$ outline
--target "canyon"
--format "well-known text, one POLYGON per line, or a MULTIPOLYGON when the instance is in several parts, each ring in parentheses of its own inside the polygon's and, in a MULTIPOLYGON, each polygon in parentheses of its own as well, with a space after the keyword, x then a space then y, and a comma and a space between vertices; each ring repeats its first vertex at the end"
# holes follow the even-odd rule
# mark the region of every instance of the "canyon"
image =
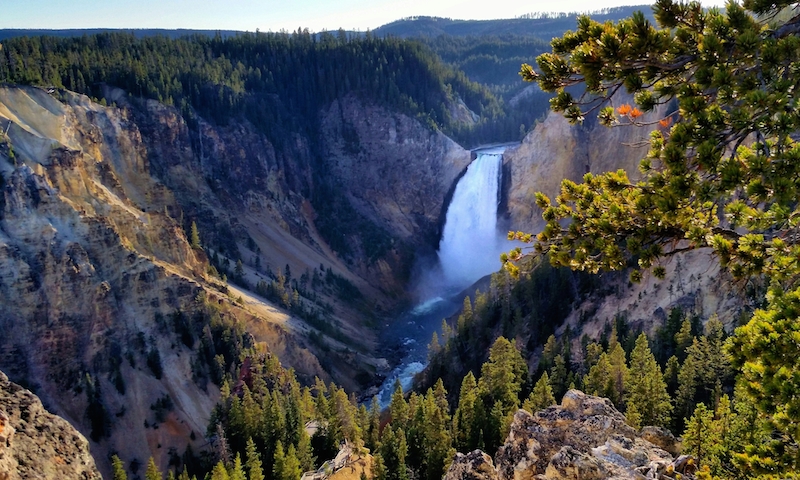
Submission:
MULTIPOLYGON (((50 411, 64 418, 90 439, 91 451, 102 474, 110 474, 109 454, 145 462, 151 455, 162 468, 188 447, 202 450, 206 426, 218 397, 213 362, 203 362, 195 348, 218 319, 240 342, 276 356, 305 383, 333 380, 353 392, 372 392, 400 358, 387 353, 379 335, 383 325, 419 300, 410 287, 419 277, 415 265, 433 264, 450 198, 471 160, 471 152, 418 120, 350 94, 320 111, 318 136, 298 134, 277 146, 245 120, 219 125, 199 117, 189 123, 174 107, 130 96, 120 89, 106 88, 102 103, 65 90, 4 86, 0 90, 0 125, 4 134, 0 150, 3 191, 0 218, 0 318, 0 370, 35 392, 50 411), (258 294, 252 286, 271 279, 270 271, 338 278, 361 294, 355 299, 329 287, 296 299, 297 303, 327 310, 323 324, 314 324, 258 294), (324 239, 310 196, 319 181, 314 169, 324 169, 327 185, 347 202, 348 219, 369 227, 354 235, 350 229, 337 243, 324 239), (240 285, 225 282, 210 265, 212 255, 229 266, 241 261, 240 285), (203 249, 191 244, 190 225, 196 225, 203 249), (184 318, 195 322, 188 339, 181 336, 184 318), (158 415, 158 401, 168 397, 172 407, 158 415)), ((560 116, 551 113, 522 140, 502 153, 502 183, 498 185, 499 223, 512 230, 536 231, 541 225, 532 194, 540 190, 554 198, 562 179, 578 180, 586 173, 622 168, 634 176, 645 148, 635 146, 648 132, 632 127, 571 126, 560 116)), ((675 303, 704 316, 716 311, 731 326, 741 305, 718 277, 716 265, 705 252, 691 252, 669 263, 666 283, 652 278, 633 286, 622 276, 610 276, 604 291, 575 304, 560 332, 569 326, 595 337, 613 317, 625 312, 630 323, 651 331, 675 303)))

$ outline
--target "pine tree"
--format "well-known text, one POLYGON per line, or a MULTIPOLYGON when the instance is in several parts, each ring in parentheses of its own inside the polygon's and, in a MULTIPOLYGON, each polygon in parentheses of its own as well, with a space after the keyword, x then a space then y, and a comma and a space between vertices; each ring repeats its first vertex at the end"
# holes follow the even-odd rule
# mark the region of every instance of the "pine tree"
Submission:
POLYGON ((252 438, 248 438, 246 448, 246 467, 248 476, 248 480, 264 480, 264 476, 260 456, 256 448, 255 443, 252 438))
POLYGON ((462 380, 459 396, 459 402, 454 415, 453 420, 454 443, 457 450, 462 452, 469 451, 480 447, 480 415, 481 401, 478 395, 477 383, 474 376, 470 370, 462 380))
POLYGON ((702 399, 697 393, 701 388, 705 365, 704 358, 704 354, 700 339, 694 338, 692 345, 686 349, 687 355, 678 373, 678 389, 676 395, 676 409, 678 414, 687 418, 691 415, 698 401, 702 399))
POLYGON ((373 455, 372 471, 373 475, 373 480, 387 480, 387 473, 383 458, 381 454, 376 452, 373 455))
POLYGON ((156 465, 153 457, 149 457, 148 464, 145 473, 145 480, 163 480, 162 474, 156 465))
POLYGON ((448 323, 447 320, 443 319, 441 327, 441 337, 442 345, 447 349, 450 341, 453 337, 454 333, 453 330, 448 323))
POLYGON ((483 423, 484 441, 486 446, 489 451, 494 451, 502 445, 509 432, 512 418, 512 412, 516 409, 510 409, 505 406, 502 401, 496 401, 493 405, 489 412, 485 423, 483 423))
POLYGON ((457 330, 459 334, 464 335, 472 323, 473 319, 473 310, 470 298, 469 296, 465 296, 463 303, 462 310, 461 314, 459 316, 457 326, 457 330))
POLYGON ((425 411, 424 438, 423 443, 425 454, 425 468, 423 473, 426 478, 433 480, 440 480, 444 475, 447 461, 456 453, 452 446, 452 438, 450 430, 451 423, 445 390, 440 378, 433 390, 429 389, 425 397, 423 407, 425 411))
POLYGON ((588 373, 591 368, 598 363, 600 357, 603 353, 603 349, 601 345, 595 342, 590 342, 586 347, 584 356, 583 373, 584 374, 588 373))
POLYGON ((683 442, 683 452, 690 455, 694 456, 699 465, 704 465, 708 462, 709 457, 713 455, 720 442, 717 431, 714 424, 713 411, 709 410, 703 403, 698 403, 691 418, 687 421, 686 428, 682 436, 683 442))
POLYGON ((313 451, 310 438, 303 428, 301 429, 296 450, 296 454, 300 467, 302 471, 309 471, 313 470, 315 466, 316 458, 313 454, 313 451))
POLYGON ((279 439, 275 444, 274 448, 274 452, 272 470, 272 478, 276 480, 282 480, 284 479, 283 475, 285 470, 286 457, 282 442, 279 439))
POLYGON ((522 408, 532 413, 553 405, 557 403, 553 393, 547 373, 548 372, 544 372, 535 385, 529 396, 525 401, 522 408))
POLYGON ((549 382, 555 397, 562 398, 567 391, 567 389, 569 382, 567 367, 564 357, 560 354, 557 354, 554 358, 552 367, 550 373, 549 382))
POLYGON ((515 410, 519 404, 519 394, 523 382, 527 375, 527 365, 516 347, 516 342, 510 342, 503 337, 499 337, 490 349, 488 361, 482 365, 479 386, 482 392, 490 398, 492 402, 502 402, 508 410, 515 410))
POLYGON ((608 360, 608 356, 605 352, 600 355, 598 360, 589 370, 583 381, 586 393, 598 396, 610 397, 613 388, 613 384, 610 367, 608 360))
POLYGON ((418 475, 426 469, 428 457, 427 447, 425 443, 427 431, 428 417, 429 412, 425 408, 425 398, 417 393, 412 391, 409 401, 410 416, 406 432, 406 443, 407 447, 406 464, 413 476, 418 475))
POLYGON ((296 480, 300 478, 303 472, 301 468, 300 462, 297 457, 295 446, 290 444, 285 456, 281 476, 275 480, 296 480))
POLYGON ((332 415, 329 420, 329 428, 338 443, 342 441, 347 440, 357 445, 362 445, 361 434, 356 417, 357 409, 348 397, 345 391, 341 388, 331 389, 332 394, 331 399, 332 415))
POLYGON ((626 423, 635 429, 640 429, 647 424, 643 424, 642 414, 640 413, 638 405, 635 403, 628 405, 625 412, 626 423))
POLYGON ((223 462, 219 461, 213 468, 211 473, 210 480, 230 480, 228 473, 223 462))
POLYGON ((125 470, 124 466, 120 458, 116 454, 112 456, 112 470, 113 480, 127 480, 127 474, 125 470))
POLYGON ((380 453, 386 473, 385 480, 409 480, 406 464, 407 446, 405 433, 402 428, 395 431, 389 423, 384 430, 381 442, 380 453))
POLYGON ((664 372, 664 380, 667 386, 667 392, 673 398, 678 388, 678 377, 680 370, 680 364, 677 357, 673 355, 668 360, 664 372))
POLYGON ((429 362, 433 361, 436 355, 440 352, 441 346, 439 342, 438 334, 435 332, 433 332, 431 341, 428 346, 428 358, 429 362))
POLYGON ((379 443, 380 431, 380 407, 377 396, 373 396, 369 412, 369 421, 365 436, 365 445, 372 453, 376 452, 379 443))
POLYGON ((193 221, 190 228, 190 246, 195 249, 201 248, 200 238, 198 229, 196 223, 193 221))
POLYGON ((632 408, 640 415, 641 426, 653 425, 658 426, 667 426, 672 408, 661 370, 656 361, 654 356, 650 350, 646 335, 642 332, 637 339, 634 348, 631 353, 630 368, 627 377, 627 383, 625 387, 626 403, 628 410, 632 408))
POLYGON ((180 480, 190 480, 186 466, 185 465, 181 473, 178 478, 180 480))
POLYGON ((391 398, 389 409, 392 421, 396 428, 404 428, 408 425, 409 411, 408 405, 404 398, 402 386, 398 379, 394 386, 394 391, 391 398))
POLYGON ((245 475, 242 463, 240 454, 237 453, 234 461, 228 473, 230 480, 248 480, 245 475))
POLYGON ((625 353, 622 347, 618 342, 614 341, 609 346, 610 350, 608 355, 608 359, 611 385, 608 397, 613 403, 619 407, 623 406, 623 402, 625 391, 625 386, 629 374, 626 362, 625 353))
POLYGON ((329 411, 330 407, 326 394, 327 394, 327 388, 323 381, 317 377, 315 377, 315 384, 313 388, 315 392, 315 406, 316 414, 321 418, 325 418, 329 417, 330 413, 329 411))
POLYGON ((559 354, 559 346, 554 335, 550 335, 547 340, 543 348, 540 360, 540 368, 544 370, 549 370, 552 366, 555 359, 555 356, 559 354))
POLYGON ((676 355, 680 361, 684 361, 687 355, 686 350, 692 344, 694 336, 692 335, 691 322, 689 318, 685 318, 682 323, 679 331, 675 335, 676 355))

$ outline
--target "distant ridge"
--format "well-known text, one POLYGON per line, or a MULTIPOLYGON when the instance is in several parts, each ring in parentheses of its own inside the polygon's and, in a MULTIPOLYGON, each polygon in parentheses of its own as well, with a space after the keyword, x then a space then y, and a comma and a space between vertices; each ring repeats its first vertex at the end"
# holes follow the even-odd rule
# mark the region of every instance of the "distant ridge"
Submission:
POLYGON ((165 36, 173 39, 193 35, 202 35, 213 37, 218 33, 224 38, 237 35, 245 32, 233 30, 204 30, 182 29, 112 29, 96 28, 94 29, 0 29, 0 41, 4 40, 8 38, 21 37, 49 36, 65 38, 70 37, 79 37, 85 35, 91 35, 103 33, 118 33, 122 32, 131 33, 138 38, 154 36, 165 36))
MULTIPOLYGON (((579 15, 586 14, 598 21, 617 20, 629 17, 635 11, 642 11, 648 19, 653 20, 651 4, 638 5, 609 8, 583 12, 532 12, 516 18, 489 20, 461 20, 449 18, 421 16, 407 17, 379 27, 370 33, 379 36, 393 36, 403 38, 435 37, 445 35, 460 37, 512 35, 541 38, 548 40, 553 37, 562 35, 566 31, 575 28, 575 18, 579 15)), ((93 28, 91 29, 0 29, 0 41, 11 37, 37 36, 72 37, 112 32, 129 32, 140 38, 155 36, 165 36, 173 39, 193 35, 202 35, 213 37, 218 33, 224 38, 248 32, 233 30, 166 29, 127 29, 93 28)), ((364 32, 347 31, 347 35, 363 35, 364 32)), ((337 30, 328 30, 329 33, 337 30)))
POLYGON ((635 5, 605 9, 589 12, 551 13, 530 13, 517 18, 490 20, 460 20, 448 18, 419 16, 406 18, 381 26, 373 31, 374 35, 383 36, 391 35, 403 38, 418 37, 436 37, 441 35, 458 36, 487 36, 508 35, 531 36, 547 39, 561 35, 566 31, 575 28, 575 18, 579 15, 586 14, 598 21, 617 20, 629 17, 634 11, 642 11, 649 19, 653 19, 651 5, 635 5))

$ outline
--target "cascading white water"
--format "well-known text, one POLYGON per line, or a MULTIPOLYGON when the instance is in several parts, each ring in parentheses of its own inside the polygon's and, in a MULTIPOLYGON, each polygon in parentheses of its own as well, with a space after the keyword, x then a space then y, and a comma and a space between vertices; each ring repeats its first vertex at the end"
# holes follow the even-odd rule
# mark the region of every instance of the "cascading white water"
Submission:
POLYGON ((388 375, 379 392, 379 402, 382 407, 388 406, 396 380, 406 389, 410 386, 413 376, 424 368, 427 354, 425 346, 443 319, 457 313, 464 298, 453 295, 484 276, 500 269, 499 254, 511 248, 497 229, 497 212, 499 204, 502 167, 502 154, 506 147, 496 147, 478 153, 476 160, 471 163, 456 187, 446 213, 444 229, 439 248, 439 269, 427 272, 428 276, 420 282, 424 287, 422 299, 418 305, 407 312, 387 334, 400 339, 406 352, 404 361, 388 375))
POLYGON ((479 153, 458 183, 447 211, 443 234, 440 243, 438 255, 444 279, 450 287, 464 288, 484 276, 500 269, 499 255, 501 251, 497 226, 497 213, 500 196, 502 153, 492 152, 479 153))

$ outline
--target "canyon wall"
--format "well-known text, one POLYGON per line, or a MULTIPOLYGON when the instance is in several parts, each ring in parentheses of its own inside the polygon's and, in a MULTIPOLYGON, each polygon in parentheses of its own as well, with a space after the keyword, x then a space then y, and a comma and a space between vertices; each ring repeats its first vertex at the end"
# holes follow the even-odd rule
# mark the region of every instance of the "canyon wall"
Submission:
MULTIPOLYGON (((511 174, 505 194, 507 199, 507 219, 510 229, 537 233, 544 225, 540 210, 535 203, 535 192, 542 191, 555 203, 563 178, 579 182, 586 173, 596 174, 623 169, 634 182, 640 179, 639 161, 646 156, 648 149, 647 138, 665 112, 663 108, 638 119, 647 126, 618 125, 610 128, 599 125, 596 119, 587 118, 584 124, 570 125, 562 115, 552 112, 528 134, 520 145, 506 151, 504 155, 505 170, 511 174)), ((664 321, 672 308, 679 307, 687 314, 696 314, 705 321, 712 315, 717 314, 731 332, 744 309, 749 308, 748 301, 740 295, 743 286, 736 284, 728 274, 720 270, 719 264, 707 248, 673 256, 663 261, 667 274, 663 281, 647 274, 638 285, 628 281, 627 272, 603 274, 600 289, 592 295, 579 298, 566 321, 558 330, 562 334, 568 325, 578 338, 584 333, 597 339, 606 325, 620 315, 635 328, 651 332, 664 321)), ((625 103, 625 98, 616 98, 616 104, 625 103)))
POLYGON ((357 391, 390 367, 376 352, 375 320, 401 301, 411 252, 433 242, 447 192, 469 161, 469 152, 412 119, 348 96, 321 113, 319 131, 301 131, 277 143, 244 120, 217 125, 194 115, 188 120, 174 108, 152 101, 131 98, 118 89, 106 89, 104 105, 67 91, 7 86, 0 88, 0 175, 0 305, 0 368, 14 380, 36 391, 48 409, 66 419, 87 436, 102 473, 109 474, 109 452, 116 452, 127 462, 144 464, 151 455, 162 468, 190 445, 199 451, 210 413, 218 397, 214 363, 203 359, 214 353, 205 337, 214 328, 228 328, 241 347, 255 346, 276 356, 306 383, 318 376, 357 391), (295 279, 314 269, 344 278, 363 293, 361 303, 350 303, 327 291, 314 296, 326 308, 333 336, 245 289, 222 282, 209 267, 207 252, 233 263, 241 259, 247 285, 270 280, 265 271, 293 271, 295 279), (358 247, 346 256, 335 250, 316 227, 321 220, 312 203, 320 167, 361 219, 390 237, 392 246, 373 258, 367 254, 368 237, 345 239, 358 247), (204 249, 191 246, 186 233, 195 221, 204 249))

